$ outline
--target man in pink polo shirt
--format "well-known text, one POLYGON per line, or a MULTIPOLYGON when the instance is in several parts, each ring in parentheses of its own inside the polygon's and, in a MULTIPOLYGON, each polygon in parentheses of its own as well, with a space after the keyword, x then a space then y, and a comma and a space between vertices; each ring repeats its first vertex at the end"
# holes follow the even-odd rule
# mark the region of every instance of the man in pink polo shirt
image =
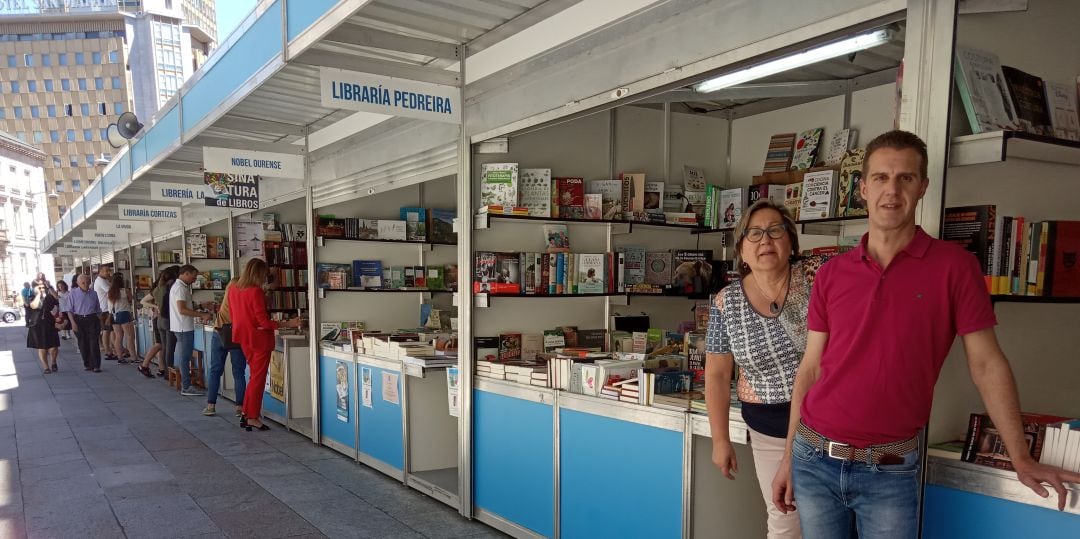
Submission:
POLYGON ((914 134, 894 130, 877 137, 868 146, 860 190, 869 210, 869 230, 857 248, 830 261, 819 270, 810 301, 806 350, 794 384, 786 461, 782 462, 773 485, 773 502, 782 512, 792 511, 796 499, 804 538, 917 537, 921 462, 916 435, 929 418, 934 388, 942 365, 957 334, 962 338, 973 380, 996 427, 1002 436, 1020 481, 1044 498, 1049 495, 1042 483, 1054 486, 1061 509, 1065 503, 1064 481, 1080 482, 1080 475, 1037 463, 1027 454, 1014 379, 994 333, 996 319, 976 258, 957 245, 932 238, 915 224, 915 211, 928 186, 926 144, 914 134))

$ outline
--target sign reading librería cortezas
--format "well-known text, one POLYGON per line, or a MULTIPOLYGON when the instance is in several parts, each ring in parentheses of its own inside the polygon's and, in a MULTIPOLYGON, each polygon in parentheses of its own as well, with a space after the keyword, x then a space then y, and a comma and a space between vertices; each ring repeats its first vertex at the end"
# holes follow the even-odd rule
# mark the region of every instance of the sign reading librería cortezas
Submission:
POLYGON ((181 222, 180 208, 167 206, 141 206, 120 204, 118 207, 119 218, 125 220, 137 220, 167 222, 181 222))
POLYGON ((322 67, 320 71, 322 105, 328 108, 359 110, 397 116, 403 116, 448 123, 461 123, 460 90, 456 87, 343 70, 334 68, 322 67))

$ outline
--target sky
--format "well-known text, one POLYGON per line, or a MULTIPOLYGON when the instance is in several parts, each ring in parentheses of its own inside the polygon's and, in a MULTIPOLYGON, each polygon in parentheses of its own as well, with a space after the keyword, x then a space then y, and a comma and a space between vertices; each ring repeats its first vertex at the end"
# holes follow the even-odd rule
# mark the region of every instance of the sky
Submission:
POLYGON ((224 41, 242 20, 252 11, 258 0, 217 0, 216 5, 217 30, 219 42, 224 41))

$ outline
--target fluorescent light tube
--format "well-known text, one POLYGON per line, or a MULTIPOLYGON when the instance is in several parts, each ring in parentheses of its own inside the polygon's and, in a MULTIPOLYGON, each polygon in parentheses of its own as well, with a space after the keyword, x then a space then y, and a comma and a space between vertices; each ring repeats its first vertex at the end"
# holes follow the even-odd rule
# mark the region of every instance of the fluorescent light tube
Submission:
POLYGON ((800 67, 874 47, 885 43, 893 39, 891 30, 883 29, 813 48, 803 52, 769 61, 762 64, 716 77, 694 85, 694 91, 701 93, 707 93, 741 84, 800 67))

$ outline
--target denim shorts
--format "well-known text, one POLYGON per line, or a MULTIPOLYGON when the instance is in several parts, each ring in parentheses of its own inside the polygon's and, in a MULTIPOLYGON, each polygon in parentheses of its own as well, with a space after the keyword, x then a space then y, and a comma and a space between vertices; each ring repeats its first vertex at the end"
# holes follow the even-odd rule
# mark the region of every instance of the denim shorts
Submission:
POLYGON ((115 324, 126 324, 131 322, 134 320, 131 311, 120 311, 113 314, 112 322, 115 324))

